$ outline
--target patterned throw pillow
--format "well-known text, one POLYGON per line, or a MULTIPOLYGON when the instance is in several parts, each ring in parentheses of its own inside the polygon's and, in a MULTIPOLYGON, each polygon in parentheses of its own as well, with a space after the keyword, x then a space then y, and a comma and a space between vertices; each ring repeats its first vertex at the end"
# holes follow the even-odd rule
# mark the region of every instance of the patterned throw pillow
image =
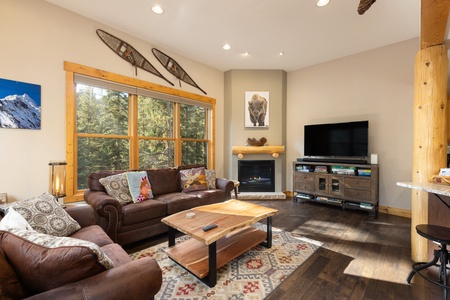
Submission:
POLYGON ((133 202, 129 189, 126 173, 117 174, 113 175, 103 178, 99 179, 99 181, 105 188, 108 194, 109 195, 119 201, 123 205, 133 202))
POLYGON ((16 212, 20 213, 35 231, 46 234, 63 237, 64 236, 68 236, 82 227, 63 209, 54 196, 48 193, 45 193, 40 196, 15 202, 11 206, 16 212))
POLYGON ((200 167, 202 168, 195 168, 183 170, 180 170, 181 184, 181 188, 183 192, 188 192, 193 191, 204 190, 208 189, 205 172, 205 167, 200 167))
POLYGON ((127 182, 128 180, 129 191, 132 197, 132 201, 136 203, 144 201, 153 198, 152 188, 148 179, 146 171, 141 171, 139 172, 126 172, 127 182))
POLYGON ((216 175, 215 170, 207 170, 209 169, 205 170, 206 179, 207 181, 208 189, 216 189, 216 175))

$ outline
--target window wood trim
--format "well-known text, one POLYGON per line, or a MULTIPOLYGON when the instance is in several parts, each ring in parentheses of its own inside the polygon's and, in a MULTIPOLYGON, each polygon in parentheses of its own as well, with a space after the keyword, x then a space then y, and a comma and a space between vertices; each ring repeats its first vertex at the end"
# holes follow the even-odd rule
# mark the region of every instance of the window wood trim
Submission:
MULTIPOLYGON (((172 96, 184 98, 204 103, 211 105, 211 128, 207 127, 207 130, 211 130, 209 137, 208 158, 208 168, 215 169, 215 111, 216 99, 209 97, 180 90, 141 80, 74 63, 72 62, 64 61, 64 69, 66 72, 66 158, 67 162, 66 195, 65 202, 71 202, 83 200, 84 190, 78 191, 76 187, 76 178, 73 176, 77 167, 77 163, 75 158, 77 146, 77 141, 75 133, 76 121, 76 95, 74 79, 76 74, 78 74, 104 80, 148 90, 172 96)), ((132 161, 131 166, 136 162, 132 161)))

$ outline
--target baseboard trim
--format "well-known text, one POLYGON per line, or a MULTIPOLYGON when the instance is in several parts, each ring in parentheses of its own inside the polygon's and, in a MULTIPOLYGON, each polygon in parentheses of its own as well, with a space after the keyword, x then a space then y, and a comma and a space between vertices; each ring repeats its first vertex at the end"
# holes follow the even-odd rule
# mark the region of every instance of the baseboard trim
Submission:
POLYGON ((398 208, 386 206, 379 206, 378 212, 387 214, 399 216, 409 218, 411 218, 411 210, 409 210, 398 208))

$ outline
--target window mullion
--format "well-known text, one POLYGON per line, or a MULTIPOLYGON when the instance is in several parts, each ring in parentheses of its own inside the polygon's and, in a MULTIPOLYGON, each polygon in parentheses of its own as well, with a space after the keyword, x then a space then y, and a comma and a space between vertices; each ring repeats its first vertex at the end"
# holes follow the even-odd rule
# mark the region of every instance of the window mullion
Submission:
POLYGON ((139 169, 139 159, 138 155, 139 149, 139 142, 137 134, 137 130, 138 108, 138 96, 135 94, 129 94, 129 131, 130 141, 129 139, 130 147, 130 169, 139 169))
POLYGON ((174 125, 175 151, 175 157, 174 162, 176 166, 180 166, 181 164, 182 159, 181 142, 181 130, 180 125, 181 127, 180 112, 180 104, 178 103, 174 103, 174 125))

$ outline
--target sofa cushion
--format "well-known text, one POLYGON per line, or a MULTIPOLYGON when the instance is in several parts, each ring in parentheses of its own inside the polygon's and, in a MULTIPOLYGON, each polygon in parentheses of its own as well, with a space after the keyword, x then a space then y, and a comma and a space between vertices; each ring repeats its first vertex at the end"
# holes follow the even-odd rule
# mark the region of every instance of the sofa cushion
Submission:
POLYGON ((179 177, 177 170, 174 168, 165 168, 161 169, 157 169, 147 170, 148 179, 152 187, 153 195, 155 196, 170 193, 179 192, 181 191, 178 177, 179 177))
POLYGON ((144 201, 154 197, 153 196, 152 189, 148 179, 146 171, 142 171, 138 172, 125 172, 128 183, 129 189, 132 199, 132 201, 136 203, 144 201))
POLYGON ((22 299, 26 297, 26 292, 24 288, 18 278, 15 272, 6 259, 4 253, 0 248, 0 299, 22 299))
POLYGON ((116 174, 105 177, 98 180, 104 187, 108 195, 109 195, 119 201, 123 205, 134 202, 129 188, 127 177, 125 172, 124 173, 116 174))
POLYGON ((205 205, 217 203, 225 200, 226 199, 224 191, 219 189, 211 189, 207 190, 195 191, 189 193, 189 194, 194 195, 199 198, 201 204, 199 205, 205 205))
POLYGON ((62 237, 56 237, 35 232, 19 229, 14 229, 10 231, 0 231, 0 243, 6 257, 22 282, 28 291, 35 293, 39 293, 92 276, 114 266, 112 261, 108 258, 98 246, 92 243, 72 238, 62 237))
POLYGON ((63 209, 54 196, 48 193, 45 193, 40 196, 15 202, 10 206, 24 217, 33 229, 41 233, 57 236, 68 236, 82 227, 63 209))
POLYGON ((196 190, 206 190, 208 187, 206 179, 205 170, 204 166, 200 168, 195 168, 184 170, 180 170, 181 186, 182 191, 184 192, 188 192, 196 190))
POLYGON ((134 224, 153 219, 166 216, 167 214, 167 208, 165 203, 160 201, 156 201, 152 199, 131 205, 124 206, 122 209, 123 215, 123 225, 129 225, 134 224))
POLYGON ((101 247, 105 246, 106 245, 114 243, 111 239, 100 226, 96 225, 90 225, 92 226, 84 227, 82 228, 71 235, 70 237, 91 242, 96 244, 101 247))
POLYGON ((7 213, 4 218, 0 220, 0 230, 9 230, 14 228, 18 229, 22 229, 33 230, 29 223, 26 220, 21 214, 17 212, 16 212, 12 207, 8 209, 7 213))
POLYGON ((186 193, 180 192, 178 193, 172 193, 158 196, 158 197, 154 199, 163 202, 167 205, 167 214, 169 215, 193 208, 201 205, 201 200, 193 193, 186 193))

